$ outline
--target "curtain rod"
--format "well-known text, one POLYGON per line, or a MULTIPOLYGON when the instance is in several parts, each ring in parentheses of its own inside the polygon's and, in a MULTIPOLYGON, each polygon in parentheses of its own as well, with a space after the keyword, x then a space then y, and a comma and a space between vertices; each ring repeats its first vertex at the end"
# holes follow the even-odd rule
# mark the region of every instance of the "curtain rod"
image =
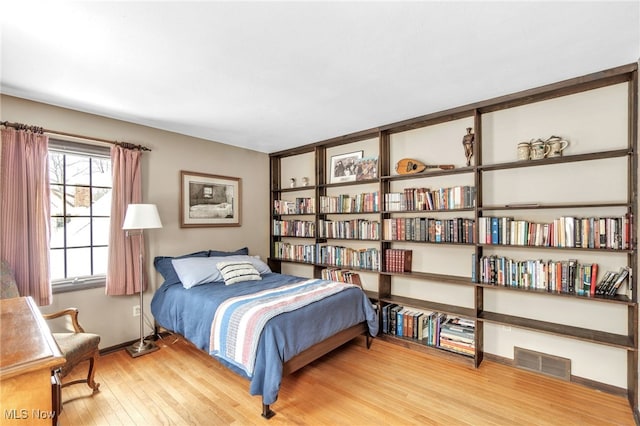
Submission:
POLYGON ((145 146, 124 142, 113 141, 70 133, 46 129, 41 127, 28 125, 20 123, 14 123, 6 121, 1 121, 0 125, 13 128, 17 130, 24 130, 39 134, 48 133, 54 135, 71 137, 96 141, 107 143, 124 147, 130 149, 137 149, 143 151, 151 151, 151 149, 145 146))

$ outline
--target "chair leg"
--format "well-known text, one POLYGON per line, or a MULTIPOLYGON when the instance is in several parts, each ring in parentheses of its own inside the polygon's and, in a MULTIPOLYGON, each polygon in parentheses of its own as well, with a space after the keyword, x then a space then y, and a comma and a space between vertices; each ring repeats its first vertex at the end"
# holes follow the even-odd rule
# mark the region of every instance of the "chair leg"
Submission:
POLYGON ((62 386, 63 388, 69 386, 82 383, 86 383, 89 387, 93 389, 94 394, 99 391, 100 384, 94 381, 95 367, 95 361, 99 354, 96 350, 91 356, 85 359, 89 361, 89 367, 88 374, 86 379, 80 379, 64 383, 62 386))
POLYGON ((97 353, 94 353, 92 357, 89 360, 89 369, 87 379, 87 383, 89 387, 93 389, 93 393, 99 392, 99 388, 100 384, 95 382, 94 379, 95 369, 94 371, 95 364, 95 360, 97 356, 97 353))

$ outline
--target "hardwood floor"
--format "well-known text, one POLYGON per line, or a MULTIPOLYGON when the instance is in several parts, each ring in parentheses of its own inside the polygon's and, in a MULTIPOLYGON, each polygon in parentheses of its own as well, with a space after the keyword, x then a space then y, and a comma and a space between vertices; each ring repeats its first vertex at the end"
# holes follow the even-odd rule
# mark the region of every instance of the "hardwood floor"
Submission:
POLYGON ((97 367, 96 380, 101 383, 100 392, 92 396, 89 387, 77 385, 62 389, 64 408, 60 417, 60 425, 241 425, 254 424, 274 426, 284 424, 313 425, 616 425, 634 425, 633 414, 625 398, 487 361, 478 369, 412 351, 378 340, 367 351, 363 338, 358 338, 284 379, 278 400, 272 407, 277 414, 270 421, 260 417, 261 399, 248 393, 248 381, 227 370, 213 359, 180 338, 169 336, 160 342, 161 350, 133 359, 123 350, 102 356, 97 367))

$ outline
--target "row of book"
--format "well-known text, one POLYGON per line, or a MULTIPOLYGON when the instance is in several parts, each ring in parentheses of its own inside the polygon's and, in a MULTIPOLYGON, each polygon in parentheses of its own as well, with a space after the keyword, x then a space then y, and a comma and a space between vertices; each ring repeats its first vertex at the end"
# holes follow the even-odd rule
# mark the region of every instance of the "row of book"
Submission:
POLYGON ((320 238, 336 238, 353 239, 376 240, 380 239, 380 222, 376 221, 371 221, 363 219, 353 219, 355 220, 343 221, 319 220, 318 225, 318 233, 320 238))
POLYGON ((632 249, 633 233, 633 222, 630 214, 612 217, 588 217, 584 218, 565 216, 558 218, 548 223, 539 223, 515 219, 511 217, 478 217, 479 242, 486 244, 518 245, 535 246, 608 249, 632 249))
POLYGON ((361 276, 356 272, 338 268, 326 268, 321 270, 321 279, 343 282, 357 285, 362 287, 361 276))
POLYGON ((471 208, 475 207, 476 191, 475 186, 456 186, 452 187, 440 188, 432 190, 428 188, 404 188, 403 192, 390 192, 385 194, 384 201, 384 207, 385 211, 414 211, 437 210, 445 210, 471 208))
POLYGON ((516 260, 499 256, 482 256, 478 265, 480 271, 476 274, 475 254, 472 254, 472 281, 488 284, 528 289, 537 289, 552 292, 573 294, 592 297, 597 295, 608 296, 615 296, 624 282, 630 278, 631 269, 623 266, 618 272, 608 271, 598 280, 598 263, 581 263, 575 259, 557 261, 536 259, 528 260, 516 260))
POLYGON ((318 244, 292 244, 287 242, 277 241, 274 244, 274 256, 280 259, 311 263, 331 265, 342 267, 365 269, 375 271, 380 271, 380 251, 376 248, 355 249, 347 247, 318 244))
POLYGON ((412 269, 412 250, 400 249, 385 249, 384 253, 385 255, 385 271, 390 272, 410 272, 412 269))
POLYGON ((395 304, 387 304, 382 309, 382 333, 413 340, 424 345, 440 348, 472 357, 475 355, 475 322, 472 320, 437 312, 428 312, 395 304))
POLYGON ((347 247, 328 245, 318 245, 316 263, 322 264, 364 269, 380 271, 380 251, 376 248, 355 249, 347 247))
POLYGON ((296 261, 301 262, 314 263, 316 260, 316 244, 293 244, 281 241, 276 241, 274 244, 274 257, 279 259, 296 261))
POLYGON ((474 243, 476 231, 475 224, 475 219, 465 218, 440 219, 420 217, 412 218, 389 218, 383 220, 383 234, 385 240, 404 241, 437 242, 474 243))
POLYGON ((274 200, 274 214, 278 215, 293 214, 315 214, 315 198, 307 197, 299 197, 294 200, 296 201, 280 200, 274 200))
POLYGON ((370 193, 362 193, 354 195, 344 194, 333 196, 320 196, 320 213, 352 213, 375 212, 380 212, 379 196, 379 192, 372 192, 370 193))
POLYGON ((273 236, 283 236, 306 237, 311 238, 315 237, 315 222, 311 221, 289 220, 277 220, 273 219, 273 236))

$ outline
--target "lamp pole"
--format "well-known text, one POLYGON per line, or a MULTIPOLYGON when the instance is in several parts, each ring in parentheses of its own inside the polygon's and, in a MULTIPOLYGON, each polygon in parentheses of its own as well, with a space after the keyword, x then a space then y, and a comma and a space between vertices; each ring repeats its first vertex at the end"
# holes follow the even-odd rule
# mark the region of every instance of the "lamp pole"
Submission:
POLYGON ((156 206, 152 204, 128 204, 124 222, 122 229, 126 230, 126 237, 131 238, 137 235, 140 239, 138 258, 139 258, 139 271, 140 321, 140 338, 138 342, 131 345, 126 348, 132 357, 137 357, 160 349, 153 341, 145 341, 144 336, 144 302, 143 298, 144 282, 145 276, 143 267, 144 229, 155 228, 161 228, 162 224, 159 217, 156 206))

